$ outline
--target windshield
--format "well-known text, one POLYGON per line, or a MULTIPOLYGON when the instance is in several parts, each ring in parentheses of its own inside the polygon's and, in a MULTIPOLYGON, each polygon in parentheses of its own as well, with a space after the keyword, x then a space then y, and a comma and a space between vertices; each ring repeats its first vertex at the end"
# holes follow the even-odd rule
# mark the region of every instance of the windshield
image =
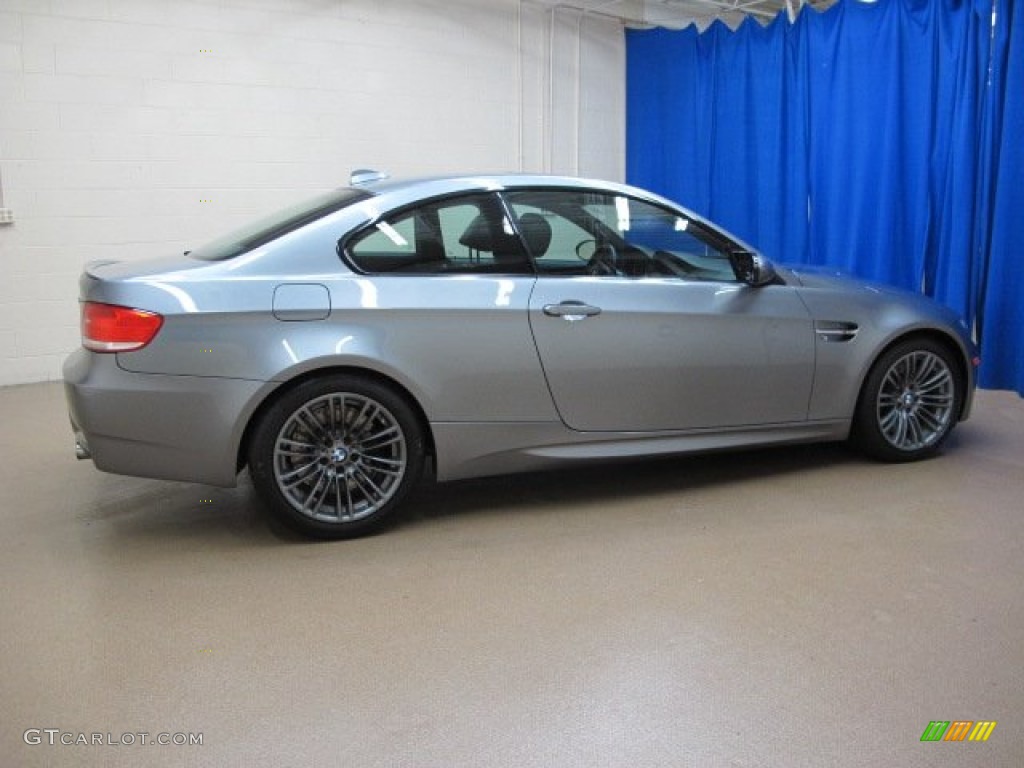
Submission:
POLYGON ((371 196, 366 191, 342 187, 272 214, 216 239, 188 253, 193 258, 210 261, 226 260, 247 252, 307 224, 371 196))

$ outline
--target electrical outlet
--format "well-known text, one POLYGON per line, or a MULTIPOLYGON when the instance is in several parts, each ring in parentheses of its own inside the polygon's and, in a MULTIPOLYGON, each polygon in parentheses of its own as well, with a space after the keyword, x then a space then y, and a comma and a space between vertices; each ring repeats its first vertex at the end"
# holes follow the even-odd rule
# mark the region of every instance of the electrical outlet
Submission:
POLYGON ((10 224, 14 224, 14 213, 12 209, 6 208, 0 208, 0 225, 10 224))

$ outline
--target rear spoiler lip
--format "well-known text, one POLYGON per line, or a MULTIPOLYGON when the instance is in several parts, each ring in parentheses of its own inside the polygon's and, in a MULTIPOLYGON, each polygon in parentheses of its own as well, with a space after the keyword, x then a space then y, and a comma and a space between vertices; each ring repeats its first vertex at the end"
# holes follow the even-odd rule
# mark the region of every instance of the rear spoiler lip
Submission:
POLYGON ((83 273, 95 279, 100 279, 99 275, 94 271, 101 267, 119 263, 119 260, 111 259, 99 259, 87 262, 83 268, 83 273))

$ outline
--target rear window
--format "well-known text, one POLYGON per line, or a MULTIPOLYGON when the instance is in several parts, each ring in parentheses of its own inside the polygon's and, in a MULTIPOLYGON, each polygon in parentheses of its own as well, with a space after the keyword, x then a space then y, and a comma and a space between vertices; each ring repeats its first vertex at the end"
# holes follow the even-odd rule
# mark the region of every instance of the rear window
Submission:
POLYGON ((349 188, 341 188, 318 196, 265 217, 225 235, 190 252, 191 257, 208 261, 227 260, 256 248, 314 221, 371 196, 365 191, 349 188))

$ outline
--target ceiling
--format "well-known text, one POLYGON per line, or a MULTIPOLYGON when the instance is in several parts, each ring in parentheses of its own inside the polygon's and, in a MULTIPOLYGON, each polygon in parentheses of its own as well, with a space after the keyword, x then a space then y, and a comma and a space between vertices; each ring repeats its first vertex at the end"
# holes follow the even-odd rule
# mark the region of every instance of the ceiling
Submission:
POLYGON ((805 5, 822 11, 839 0, 538 0, 541 4, 553 8, 573 9, 620 19, 630 24, 659 26, 680 27, 694 22, 702 28, 719 18, 734 27, 749 16, 765 24, 785 10, 795 14, 805 5))

